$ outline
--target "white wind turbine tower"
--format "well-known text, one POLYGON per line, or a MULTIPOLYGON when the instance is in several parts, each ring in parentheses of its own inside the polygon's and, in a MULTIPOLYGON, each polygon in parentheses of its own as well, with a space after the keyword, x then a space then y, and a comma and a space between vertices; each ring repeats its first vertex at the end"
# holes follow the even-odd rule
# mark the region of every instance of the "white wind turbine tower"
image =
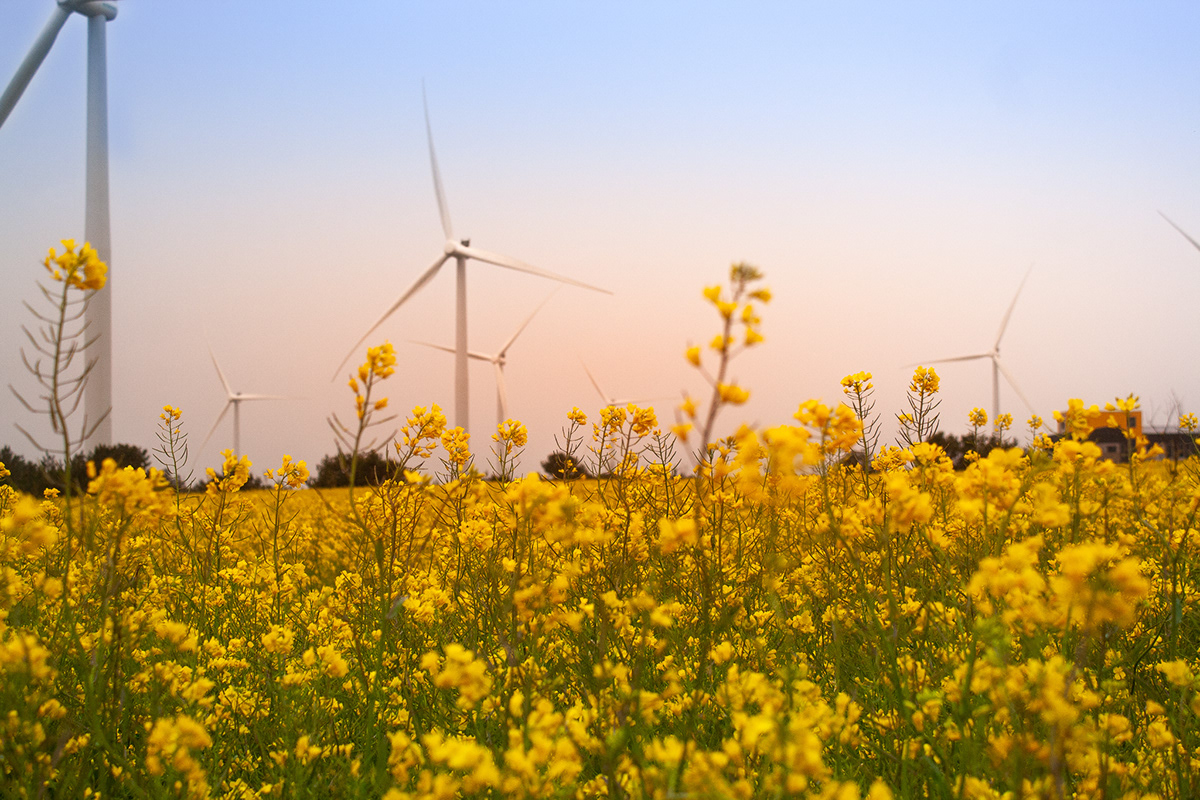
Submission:
MULTIPOLYGON (((521 324, 497 352, 491 355, 475 351, 468 351, 467 355, 471 359, 486 361, 493 365, 496 379, 497 399, 497 426, 502 425, 509 417, 507 394, 504 376, 504 371, 507 361, 507 351, 546 303, 551 299, 555 292, 551 292, 521 324)), ((446 352, 455 353, 455 348, 414 340, 414 343, 446 352)))
POLYGON ((928 364, 950 363, 983 359, 990 359, 992 363, 992 420, 998 418, 1000 411, 999 388, 999 378, 1002 373, 1007 382, 1029 409, 1031 413, 1036 413, 1030 403, 1017 384, 1012 374, 1000 360, 1000 344, 1011 316, 1024 285, 1032 271, 1032 267, 1026 273, 1003 318, 992 348, 989 352, 924 362, 928 364))
POLYGON ((609 395, 603 390, 594 376, 588 368, 586 364, 581 361, 582 365, 590 380, 603 402, 610 406, 624 406, 630 404, 640 405, 657 401, 672 399, 667 397, 643 398, 619 398, 615 396, 609 395))
POLYGON ((71 14, 77 12, 88 18, 85 238, 110 268, 107 285, 91 298, 85 313, 87 336, 95 339, 88 351, 89 369, 84 400, 85 426, 94 425, 90 439, 94 444, 112 444, 112 365, 111 254, 109 206, 106 53, 106 23, 116 17, 116 3, 93 0, 58 0, 54 11, 0 98, 0 127, 5 122, 52 46, 59 32, 71 14))
POLYGON ((288 399, 283 396, 234 392, 222 371, 213 352, 210 347, 210 354, 215 368, 227 395, 227 401, 220 414, 201 445, 201 450, 205 446, 230 408, 233 408, 234 429, 233 434, 233 446, 234 454, 239 457, 244 454, 240 446, 240 403, 249 400, 259 400, 288 399))
POLYGON ((445 240, 442 253, 364 334, 347 355, 335 373, 334 378, 373 332, 392 314, 433 278, 446 261, 454 258, 456 267, 455 397, 454 424, 469 431, 469 404, 466 283, 466 266, 468 260, 475 260, 510 269, 609 294, 609 291, 538 268, 514 258, 470 246, 469 239, 455 240, 435 152, 427 101, 424 105, 428 141, 435 193, 445 240))

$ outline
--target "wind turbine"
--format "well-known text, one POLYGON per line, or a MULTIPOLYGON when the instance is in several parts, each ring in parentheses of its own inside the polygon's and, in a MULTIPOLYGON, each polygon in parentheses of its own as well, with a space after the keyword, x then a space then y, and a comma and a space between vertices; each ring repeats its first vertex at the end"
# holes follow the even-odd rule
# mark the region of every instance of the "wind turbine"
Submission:
POLYGON ((520 260, 471 246, 469 239, 456 240, 454 236, 435 151, 427 101, 423 96, 425 118, 435 194, 445 240, 442 254, 417 279, 379 318, 362 336, 339 365, 333 379, 373 332, 392 314, 435 276, 445 262, 454 258, 456 267, 455 401, 453 422, 465 430, 469 429, 469 402, 466 293, 466 264, 469 259, 551 279, 564 283, 609 294, 609 291, 535 267, 520 260))
POLYGON ((667 397, 645 398, 620 398, 606 394, 592 373, 591 373, 586 364, 580 361, 593 386, 603 401, 609 406, 624 406, 631 403, 638 405, 663 400, 672 399, 667 397))
POLYGON ((1007 382, 1029 409, 1031 413, 1035 413, 1032 406, 1017 384, 1012 374, 1000 360, 1000 344, 1011 316, 1024 285, 1032 271, 1032 266, 1026 273, 1003 318, 992 348, 989 352, 924 362, 930 364, 949 363, 985 359, 990 359, 992 363, 992 405, 993 421, 997 418, 1000 412, 999 389, 999 378, 1002 373, 1007 382))
POLYGON ((77 12, 88 18, 85 238, 110 268, 106 287, 96 292, 88 304, 85 313, 85 323, 89 338, 95 338, 88 353, 90 369, 85 389, 84 406, 85 420, 92 422, 91 441, 95 444, 112 444, 112 320, 111 291, 112 276, 109 207, 106 52, 106 23, 118 15, 115 3, 96 0, 58 0, 54 11, 0 98, 0 127, 5 122, 52 46, 59 32, 71 14, 77 12))
MULTIPOLYGON (((504 368, 507 362, 507 351, 538 313, 558 290, 548 295, 521 324, 497 352, 491 355, 475 351, 467 351, 467 355, 471 359, 486 361, 493 365, 496 377, 498 426, 503 424, 509 417, 506 387, 504 376, 504 368)), ((433 344, 428 342, 414 340, 414 343, 446 352, 455 353, 455 349, 446 346, 433 344)))
POLYGON ((227 401, 220 414, 201 445, 201 450, 205 446, 230 408, 233 407, 234 431, 233 448, 235 455, 240 456, 244 454, 240 447, 240 405, 242 401, 253 400, 288 399, 283 396, 234 392, 223 373, 210 346, 210 354, 215 368, 227 395, 227 401))

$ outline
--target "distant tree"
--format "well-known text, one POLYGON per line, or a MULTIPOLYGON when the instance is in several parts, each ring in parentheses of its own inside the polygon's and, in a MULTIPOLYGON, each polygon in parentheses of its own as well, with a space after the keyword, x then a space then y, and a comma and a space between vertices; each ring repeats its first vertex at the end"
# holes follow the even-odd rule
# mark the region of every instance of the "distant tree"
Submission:
POLYGON ((119 468, 131 467, 135 469, 142 469, 148 472, 151 465, 148 450, 134 444, 119 443, 110 445, 101 444, 94 447, 90 453, 85 454, 81 453, 73 457, 72 464, 72 476, 77 476, 82 488, 86 488, 87 477, 86 464, 92 461, 98 469, 106 459, 112 459, 119 468))
POLYGON ((942 431, 938 431, 931 436, 928 441, 941 447, 946 454, 954 464, 956 469, 961 469, 964 465, 963 458, 968 450, 973 449, 967 440, 967 436, 961 437, 942 431))
MULTIPOLYGON (((22 456, 16 453, 8 446, 4 446, 0 451, 0 460, 11 473, 7 478, 0 479, 0 483, 4 483, 19 491, 33 495, 41 495, 46 487, 50 487, 49 476, 43 472, 41 464, 27 460, 22 456)), ((57 466, 56 471, 61 471, 61 466, 57 466)))
POLYGON ((584 477, 590 477, 586 469, 563 451, 554 451, 542 463, 542 469, 548 475, 557 479, 572 479, 584 477))
MULTIPOLYGON (((329 488, 349 485, 349 472, 350 460, 346 454, 326 455, 317 465, 314 476, 310 478, 309 485, 316 488, 329 488)), ((360 455, 356 469, 355 485, 377 485, 391 478, 395 470, 395 466, 391 464, 379 452, 374 451, 360 455)))
POLYGON ((966 457, 968 452, 975 452, 982 458, 998 447, 1009 448, 1017 446, 1016 440, 999 439, 993 435, 985 435, 981 434, 977 437, 969 433, 958 436, 939 431, 930 437, 929 441, 942 447, 957 469, 965 469, 968 464, 966 457))
MULTIPOLYGON (((262 477, 255 472, 251 471, 248 476, 247 480, 240 490, 246 491, 266 488, 266 484, 262 477)), ((188 490, 196 492, 204 492, 211 481, 206 479, 201 479, 188 490)), ((222 477, 219 473, 218 477, 222 477)))

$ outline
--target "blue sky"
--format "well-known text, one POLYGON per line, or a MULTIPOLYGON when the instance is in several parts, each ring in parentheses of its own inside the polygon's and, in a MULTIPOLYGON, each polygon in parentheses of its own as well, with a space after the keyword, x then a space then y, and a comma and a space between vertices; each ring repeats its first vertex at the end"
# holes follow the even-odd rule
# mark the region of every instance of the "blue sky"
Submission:
MULTIPOLYGON (((764 313, 765 344, 741 357, 733 370, 753 398, 724 421, 782 422, 809 396, 837 401, 841 376, 864 368, 876 374, 879 413, 900 411, 911 362, 986 351, 1025 270, 1034 267, 1002 344, 1003 359, 1043 417, 1075 396, 1097 404, 1132 391, 1141 394, 1148 418, 1165 424, 1174 396, 1190 411, 1200 409, 1200 375, 1191 367, 1200 324, 1192 301, 1200 290, 1200 255, 1161 220, 1159 209, 1200 235, 1200 9, 1190 3, 640 3, 580 4, 211 2, 200 5, 124 1, 108 29, 117 439, 151 446, 159 407, 181 405, 197 446, 225 402, 206 348, 210 342, 236 390, 289 395, 289 401, 243 405, 243 447, 263 470, 285 453, 313 461, 334 449, 324 417, 351 410, 351 393, 329 377, 353 342, 441 251, 421 107, 424 80, 454 230, 477 244, 613 290, 613 297, 564 288, 509 351, 510 410, 532 429, 525 465, 535 469, 573 404, 593 413, 601 405, 580 364, 584 361, 613 395, 659 397, 703 388, 681 356, 685 345, 710 339, 717 323, 699 295, 738 259, 759 264, 777 298, 764 313)), ((0 381, 30 390, 17 350, 43 251, 61 237, 83 237, 85 23, 70 21, 0 135, 0 343, 0 381)), ((387 387, 394 408, 452 400, 452 360, 406 343, 412 338, 452 343, 453 279, 449 269, 379 331, 397 346, 401 369, 387 387)), ((468 285, 472 348, 492 351, 553 287, 547 281, 473 264, 468 285)), ((962 431, 971 406, 991 406, 990 368, 979 362, 943 366, 943 428, 962 431)), ((0 33, 0 81, 6 81, 51 13, 51 2, 6 3, 0 33)), ((494 425, 494 385, 489 367, 472 366, 472 429, 478 442, 494 425)), ((10 423, 30 418, 8 394, 0 400, 1 441, 32 452, 10 423)), ((208 466, 233 433, 227 421, 195 461, 208 466)), ((1023 420, 1029 413, 1005 386, 1001 406, 1023 420)))

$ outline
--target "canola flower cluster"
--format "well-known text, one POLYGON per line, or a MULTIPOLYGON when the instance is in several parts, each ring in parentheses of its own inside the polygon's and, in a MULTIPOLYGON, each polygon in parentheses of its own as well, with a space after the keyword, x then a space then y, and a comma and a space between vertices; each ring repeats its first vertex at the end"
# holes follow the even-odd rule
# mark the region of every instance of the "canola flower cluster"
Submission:
MULTIPOLYGON (((250 460, 229 451, 205 493, 177 496, 158 473, 94 464, 87 495, 70 504, 0 488, 0 782, 6 797, 382 797, 388 800, 449 800, 456 797, 611 798, 1180 798, 1200 796, 1200 624, 1197 618, 1200 458, 1165 463, 1135 439, 1128 464, 1106 462, 1086 437, 1086 409, 1072 401, 1065 415, 1076 435, 1024 449, 996 447, 957 472, 942 450, 924 439, 940 383, 931 369, 913 378, 911 443, 866 452, 871 374, 855 373, 842 382, 851 404, 800 403, 792 423, 704 444, 685 478, 674 440, 648 408, 571 409, 561 440, 570 458, 596 477, 550 480, 509 470, 487 481, 474 468, 469 439, 434 406, 413 409, 395 443, 394 474, 377 487, 301 492, 306 465, 286 456, 265 491, 243 491, 250 460)), ((354 389, 361 410, 395 367, 390 348, 373 349, 354 389)), ((526 440, 524 425, 508 419, 492 437, 500 460, 516 456, 526 440)), ((168 450, 179 442, 183 413, 169 405, 162 416, 168 450)), ((715 293, 723 331, 735 314, 715 293)))

